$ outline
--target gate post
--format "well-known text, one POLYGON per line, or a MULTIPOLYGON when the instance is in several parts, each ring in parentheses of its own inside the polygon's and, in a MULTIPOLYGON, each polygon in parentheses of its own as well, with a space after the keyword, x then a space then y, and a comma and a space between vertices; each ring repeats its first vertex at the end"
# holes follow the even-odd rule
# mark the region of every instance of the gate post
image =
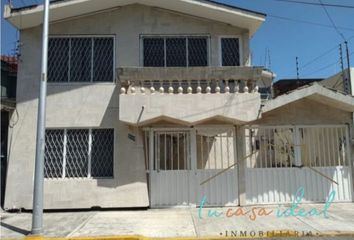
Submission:
MULTIPOLYGON (((354 152, 352 152, 353 145, 351 133, 351 125, 348 124, 348 126, 346 130, 346 145, 348 146, 346 156, 347 154, 347 160, 349 165, 350 177, 351 178, 349 182, 351 186, 351 199, 353 203, 354 201, 354 171, 353 167, 354 155, 353 157, 354 152)), ((352 127, 353 128, 354 128, 353 124, 352 127)))
POLYGON ((150 198, 149 196, 150 207, 151 207, 153 202, 152 199, 153 196, 151 190, 152 190, 151 185, 152 187, 152 176, 154 161, 154 132, 152 128, 150 128, 149 131, 149 166, 149 186, 150 198))
POLYGON ((295 126, 293 127, 294 133, 294 150, 295 156, 294 161, 295 159, 295 165, 297 166, 301 166, 302 164, 302 155, 301 157, 302 152, 301 145, 300 134, 299 130, 300 131, 299 127, 295 126))
POLYGON ((246 160, 242 159, 246 156, 245 149, 245 128, 239 127, 241 126, 236 126, 236 136, 234 139, 235 143, 234 143, 236 155, 235 156, 235 162, 237 162, 237 165, 236 165, 238 173, 237 175, 238 177, 238 189, 239 205, 242 206, 246 205, 246 160))
POLYGON ((198 196, 199 186, 197 186, 196 180, 195 182, 197 171, 197 150, 196 133, 196 129, 194 128, 192 128, 190 132, 190 161, 191 165, 190 168, 190 172, 189 176, 190 178, 190 200, 189 198, 190 203, 195 203, 196 205, 198 204, 198 200, 197 198, 198 196))

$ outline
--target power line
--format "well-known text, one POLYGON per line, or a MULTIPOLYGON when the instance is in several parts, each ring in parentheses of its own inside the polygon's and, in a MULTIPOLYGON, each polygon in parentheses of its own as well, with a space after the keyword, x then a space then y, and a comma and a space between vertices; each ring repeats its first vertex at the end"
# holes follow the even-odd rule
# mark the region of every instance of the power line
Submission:
POLYGON ((304 69, 321 58, 327 55, 337 49, 337 44, 336 46, 330 49, 316 57, 304 64, 300 66, 300 69, 304 69))
MULTIPOLYGON (((307 68, 310 65, 314 63, 318 60, 332 52, 338 48, 338 45, 337 45, 333 47, 316 57, 299 67, 299 71, 300 70, 307 68)), ((308 74, 303 75, 305 76, 311 75, 313 74, 323 70, 332 66, 340 62, 339 60, 338 62, 332 63, 320 68, 308 74)), ((350 37, 349 36, 348 41, 349 41, 354 38, 354 35, 350 37)), ((348 55, 351 56, 354 54, 354 50, 353 52, 348 55)))
MULTIPOLYGON (((337 64, 340 63, 340 59, 339 61, 333 62, 318 69, 312 72, 305 74, 303 75, 308 76, 309 76, 322 71, 323 70, 324 70, 337 64)), ((354 54, 354 50, 353 52, 348 55, 351 56, 354 54)))
MULTIPOLYGON (((270 17, 284 20, 289 21, 301 23, 307 24, 314 25, 322 27, 330 28, 333 29, 333 26, 331 25, 324 24, 316 22, 308 21, 304 20, 296 19, 280 16, 269 14, 266 16, 270 17)), ((354 28, 345 27, 339 26, 336 27, 343 30, 352 31, 354 31, 354 28)))
POLYGON ((337 32, 343 39, 345 42, 346 40, 343 34, 340 32, 332 18, 326 8, 322 1, 323 0, 318 0, 322 6, 328 18, 337 32))
POLYGON ((305 76, 309 76, 319 72, 335 65, 339 63, 341 61, 337 60, 336 62, 333 62, 318 69, 306 74, 303 75, 305 76))
MULTIPOLYGON (((302 65, 301 65, 299 69, 301 70, 306 68, 310 65, 316 62, 323 57, 328 55, 330 53, 337 49, 338 46, 337 45, 333 47, 316 57, 306 63, 302 65)), ((354 37, 354 35, 350 36, 352 37, 349 37, 347 41, 349 41, 353 39, 354 37)), ((335 65, 334 64, 330 64, 330 65, 325 66, 325 68, 331 66, 335 65)), ((350 56, 354 53, 352 53, 348 56, 350 56)), ((319 69, 322 70, 324 69, 319 69)), ((317 69, 315 72, 316 73, 317 69)))
MULTIPOLYGON (((293 0, 275 0, 275 1, 291 3, 298 4, 310 5, 317 6, 321 6, 323 5, 321 4, 312 2, 297 1, 293 0)), ((345 8, 354 9, 354 6, 348 5, 332 4, 324 3, 326 4, 323 4, 325 6, 330 7, 334 7, 345 8)))

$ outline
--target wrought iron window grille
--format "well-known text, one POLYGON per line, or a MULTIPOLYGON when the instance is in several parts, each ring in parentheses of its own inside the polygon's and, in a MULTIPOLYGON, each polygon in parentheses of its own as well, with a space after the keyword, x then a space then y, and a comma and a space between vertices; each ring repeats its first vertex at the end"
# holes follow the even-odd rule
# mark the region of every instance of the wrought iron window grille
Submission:
POLYGON ((44 168, 44 172, 45 178, 113 178, 113 162, 114 140, 114 129, 48 129, 46 132, 46 136, 44 168))

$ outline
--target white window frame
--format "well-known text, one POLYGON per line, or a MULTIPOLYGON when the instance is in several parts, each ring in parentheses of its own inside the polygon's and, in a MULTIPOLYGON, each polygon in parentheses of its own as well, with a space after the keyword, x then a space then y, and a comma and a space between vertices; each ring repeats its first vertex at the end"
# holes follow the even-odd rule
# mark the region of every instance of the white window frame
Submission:
MULTIPOLYGON (((203 37, 207 39, 207 65, 205 66, 200 66, 203 67, 207 67, 211 66, 211 35, 209 34, 140 34, 139 38, 140 50, 139 63, 140 67, 144 67, 144 44, 143 42, 144 38, 160 38, 164 39, 164 45, 165 43, 164 50, 165 54, 164 55, 164 66, 161 67, 167 67, 166 64, 166 38, 183 38, 187 39, 188 38, 199 37, 203 37)), ((189 67, 188 56, 189 58, 188 43, 187 41, 186 46, 186 63, 187 63, 185 67, 189 67)))
POLYGON ((222 67, 223 67, 222 50, 222 39, 226 39, 228 38, 233 39, 237 38, 239 41, 239 51, 240 65, 238 66, 245 66, 244 62, 243 61, 243 39, 241 35, 220 35, 218 38, 218 44, 219 66, 222 67))
MULTIPOLYGON (((105 82, 93 81, 92 75, 93 73, 93 69, 91 66, 91 81, 90 81, 71 82, 69 78, 68 81, 64 82, 48 82, 48 84, 53 85, 68 85, 66 84, 75 85, 96 84, 116 84, 116 35, 112 34, 98 34, 100 35, 90 34, 87 35, 83 34, 76 34, 70 35, 72 34, 68 34, 62 35, 64 34, 55 35, 57 34, 51 34, 53 35, 49 35, 49 39, 54 38, 91 38, 89 39, 96 38, 112 38, 113 40, 113 50, 112 48, 113 54, 113 61, 112 65, 113 73, 113 77, 112 81, 108 82, 105 82)), ((69 73, 67 74, 70 74, 70 53, 69 55, 69 63, 68 61, 69 69, 69 73)), ((92 62, 93 57, 93 53, 91 59, 92 62)), ((69 54, 71 49, 69 47, 69 54)))
POLYGON ((115 159, 115 153, 116 149, 115 144, 117 141, 116 136, 116 132, 115 128, 111 127, 104 128, 100 127, 66 127, 51 127, 49 128, 44 129, 47 130, 63 130, 64 134, 63 139, 63 156, 62 163, 63 165, 62 174, 60 178, 48 177, 44 177, 45 182, 46 181, 59 180, 73 180, 77 179, 84 180, 95 180, 100 179, 107 180, 111 180, 115 178, 115 167, 114 169, 115 163, 114 165, 115 159), (87 176, 85 177, 66 177, 66 173, 65 168, 66 170, 67 137, 67 131, 70 130, 87 130, 89 131, 88 148, 88 169, 87 176), (98 130, 101 129, 108 129, 113 131, 113 159, 112 166, 113 170, 112 172, 112 176, 106 177, 92 177, 91 174, 91 167, 92 139, 92 130, 98 130))

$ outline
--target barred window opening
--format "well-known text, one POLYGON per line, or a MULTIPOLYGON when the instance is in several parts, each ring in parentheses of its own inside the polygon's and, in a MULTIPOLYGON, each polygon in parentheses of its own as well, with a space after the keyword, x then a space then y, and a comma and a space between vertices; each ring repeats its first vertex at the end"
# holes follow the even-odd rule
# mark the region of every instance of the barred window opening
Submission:
POLYGON ((240 43, 238 38, 221 38, 221 48, 222 62, 222 66, 240 66, 240 43))
POLYGON ((162 36, 158 37, 144 37, 142 42, 143 44, 143 65, 146 67, 189 67, 208 66, 208 37, 200 36, 187 36, 169 37, 162 36))
POLYGON ((48 44, 48 82, 112 82, 114 74, 114 37, 50 37, 48 44))
POLYGON ((113 161, 114 139, 114 129, 50 129, 46 130, 45 159, 45 178, 86 178, 90 177, 97 178, 113 178, 113 161))
POLYGON ((158 67, 163 66, 165 65, 164 56, 164 39, 162 38, 144 38, 143 42, 144 48, 144 66, 149 67, 158 67))
POLYGON ((167 67, 182 67, 187 65, 186 54, 187 56, 186 49, 186 39, 182 38, 169 38, 167 39, 166 40, 166 63, 167 67))

